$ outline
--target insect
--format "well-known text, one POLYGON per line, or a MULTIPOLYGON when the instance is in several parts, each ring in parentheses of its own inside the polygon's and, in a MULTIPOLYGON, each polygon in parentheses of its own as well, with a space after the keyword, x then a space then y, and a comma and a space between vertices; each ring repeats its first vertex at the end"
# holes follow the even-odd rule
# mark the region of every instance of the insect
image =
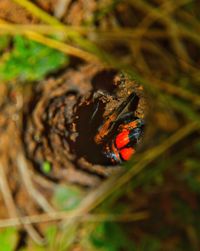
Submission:
POLYGON ((135 116, 134 116, 133 112, 124 112, 126 109, 137 97, 135 93, 131 93, 127 99, 105 120, 103 124, 99 129, 98 133, 96 134, 94 139, 97 144, 101 145, 103 149, 102 153, 107 161, 112 164, 118 164, 122 162, 130 159, 135 152, 135 147, 140 140, 144 130, 144 120, 135 116))

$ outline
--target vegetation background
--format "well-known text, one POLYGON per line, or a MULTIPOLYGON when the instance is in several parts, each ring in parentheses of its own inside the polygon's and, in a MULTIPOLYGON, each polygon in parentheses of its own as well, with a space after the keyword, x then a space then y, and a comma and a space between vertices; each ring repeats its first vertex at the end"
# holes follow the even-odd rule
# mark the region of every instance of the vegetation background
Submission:
MULTIPOLYGON (((67 70, 74 57, 86 63, 96 63, 125 72, 132 78, 144 86, 149 98, 149 111, 146 136, 143 149, 129 162, 125 164, 122 172, 111 177, 96 189, 86 192, 75 186, 58 186, 55 190, 55 199, 57 207, 61 210, 53 214, 41 215, 40 217, 23 219, 25 224, 45 222, 44 238, 33 241, 19 225, 19 221, 0 220, 0 251, 74 250, 127 251, 156 251, 160 250, 173 251, 185 250, 196 251, 200 250, 200 199, 200 144, 199 137, 200 119, 199 115, 200 101, 200 14, 200 2, 196 0, 130 0, 74 1, 59 0, 55 1, 0 0, 0 72, 1 88, 24 88, 36 84, 50 75, 59 74, 60 71, 67 70), (60 219, 62 224, 51 222, 60 219)), ((49 167, 48 163, 44 163, 43 169, 48 173, 49 167)))

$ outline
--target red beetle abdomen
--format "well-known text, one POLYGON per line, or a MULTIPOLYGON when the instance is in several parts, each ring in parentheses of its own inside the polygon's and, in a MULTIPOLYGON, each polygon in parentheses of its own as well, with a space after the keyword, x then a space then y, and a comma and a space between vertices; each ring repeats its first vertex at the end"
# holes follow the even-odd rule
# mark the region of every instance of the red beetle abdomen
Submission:
POLYGON ((125 161, 131 160, 130 159, 135 152, 134 148, 130 147, 126 147, 128 148, 124 148, 120 150, 120 154, 122 159, 125 161))
POLYGON ((120 149, 126 146, 129 142, 130 141, 129 136, 129 130, 125 130, 123 131, 116 136, 115 143, 117 148, 120 149))

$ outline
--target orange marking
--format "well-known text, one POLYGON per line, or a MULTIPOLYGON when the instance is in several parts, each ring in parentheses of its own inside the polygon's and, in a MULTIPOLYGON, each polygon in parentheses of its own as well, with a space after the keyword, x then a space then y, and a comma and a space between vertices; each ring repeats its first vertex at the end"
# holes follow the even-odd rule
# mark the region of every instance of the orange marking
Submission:
POLYGON ((130 160, 130 159, 135 152, 135 149, 130 147, 128 148, 124 148, 121 150, 120 151, 121 156, 123 160, 127 161, 130 160))
POLYGON ((138 122, 137 121, 133 121, 125 125, 122 125, 119 127, 121 130, 128 129, 128 130, 136 128, 138 126, 138 122))
POLYGON ((100 129, 98 133, 94 138, 95 142, 98 144, 100 144, 102 140, 109 132, 109 130, 108 130, 110 126, 111 123, 116 120, 117 116, 116 114, 112 114, 105 122, 100 129))

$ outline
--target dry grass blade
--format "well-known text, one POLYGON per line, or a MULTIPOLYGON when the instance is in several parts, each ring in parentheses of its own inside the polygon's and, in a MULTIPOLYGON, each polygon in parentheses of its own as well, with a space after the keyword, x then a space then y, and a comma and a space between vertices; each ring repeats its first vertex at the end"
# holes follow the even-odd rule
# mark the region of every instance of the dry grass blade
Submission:
MULTIPOLYGON (((78 208, 74 210, 71 214, 75 216, 78 215, 83 214, 83 215, 88 213, 102 203, 106 199, 114 192, 121 187, 126 184, 126 183, 140 172, 168 149, 185 137, 192 133, 200 127, 200 123, 192 122, 183 127, 175 133, 164 141, 163 143, 144 153, 135 165, 127 171, 124 171, 124 173, 120 173, 104 183, 97 189, 89 194, 83 201, 78 208)), ((65 221, 63 225, 65 230, 64 231, 60 240, 59 238, 57 245, 58 247, 65 246, 65 240, 69 233, 71 226, 75 226, 79 224, 79 219, 75 218, 65 221)))
POLYGON ((47 13, 39 8, 31 2, 27 0, 12 0, 21 6, 25 8, 31 13, 35 16, 42 20, 43 21, 49 24, 54 25, 60 25, 61 23, 55 18, 51 16, 47 13))
POLYGON ((141 27, 133 29, 127 28, 120 29, 122 28, 113 29, 108 31, 106 30, 100 30, 96 28, 93 28, 81 26, 68 26, 58 25, 54 26, 43 24, 13 24, 5 23, 5 21, 0 18, 1 23, 0 24, 0 34, 11 34, 16 35, 23 34, 28 31, 26 30, 36 32, 42 34, 54 35, 58 34, 59 35, 61 34, 66 36, 71 33, 73 32, 77 32, 82 35, 89 35, 96 36, 98 39, 103 40, 108 40, 106 39, 113 40, 117 39, 120 40, 128 40, 132 38, 137 39, 135 38, 140 38, 142 36, 153 37, 157 38, 163 37, 167 37, 168 35, 169 34, 165 31, 157 30, 156 29, 152 30, 143 30, 141 27))
MULTIPOLYGON (((17 109, 25 115, 24 124, 19 129, 24 132, 19 138, 20 146, 11 162, 22 181, 19 191, 26 192, 13 197, 15 184, 11 187, 10 178, 6 178, 8 164, 4 166, 4 161, 0 161, 0 186, 5 204, 11 218, 0 220, 0 228, 11 227, 23 227, 40 245, 47 242, 37 233, 47 228, 44 223, 52 223, 59 227, 54 237, 52 250, 69 250, 81 246, 97 227, 107 228, 107 222, 128 222, 146 220, 144 224, 134 223, 134 228, 127 231, 135 243, 136 249, 141 249, 140 245, 148 234, 154 238, 158 243, 165 244, 160 233, 164 228, 169 234, 174 227, 171 223, 175 222, 174 236, 166 236, 166 240, 181 242, 198 250, 198 229, 195 225, 198 219, 198 199, 200 188, 199 184, 198 159, 199 145, 196 138, 199 134, 200 122, 199 114, 200 98, 198 91, 200 81, 199 66, 200 27, 195 7, 200 5, 189 0, 165 1, 130 0, 126 1, 105 1, 105 5, 96 0, 88 12, 85 1, 58 1, 68 5, 63 12, 55 7, 56 1, 44 7, 49 13, 42 10, 37 5, 44 6, 41 0, 36 1, 26 0, 13 0, 14 6, 23 11, 33 20, 39 20, 39 24, 19 24, 18 19, 9 24, 0 18, 0 35, 4 35, 6 43, 2 47, 2 63, 9 66, 8 54, 12 56, 16 51, 23 54, 17 46, 17 38, 29 43, 27 39, 37 42, 32 44, 66 58, 62 53, 72 56, 70 63, 47 74, 47 79, 39 83, 31 95, 27 86, 27 109, 17 109), (128 130, 128 144, 119 149, 117 143, 118 132, 112 132, 98 148, 97 158, 85 167, 78 158, 90 160, 90 155, 81 149, 91 141, 91 156, 93 143, 90 130, 87 137, 84 108, 93 109, 97 105, 92 116, 88 115, 88 121, 94 120, 94 131, 98 129, 104 118, 100 113, 102 108, 110 114, 110 98, 117 102, 119 93, 123 99, 129 91, 126 87, 126 81, 141 85, 142 94, 137 101, 141 108, 150 106, 144 117, 147 136, 141 152, 134 156, 134 160, 127 163, 117 172, 116 168, 109 178, 102 175, 104 166, 97 172, 98 163, 94 164, 105 143, 113 150, 106 140, 112 140, 112 146, 116 147, 118 155, 124 158, 121 151, 127 147, 134 147, 130 138, 131 134, 128 130), (118 76, 108 80, 108 85, 114 81, 115 86, 112 91, 108 91, 110 96, 96 97, 100 90, 107 90, 105 74, 116 71, 118 76), (191 217, 191 222, 181 220, 182 212, 191 217), (21 202, 27 195, 31 200, 29 207, 21 202), (91 91, 95 97, 90 104, 88 96, 91 91), (62 52, 61 54, 37 44, 41 44, 62 52), (77 187, 71 185, 77 184, 81 180, 81 195, 77 187), (99 67, 92 77, 88 78, 90 72, 96 71, 94 67, 99 67), (75 13, 80 14, 80 20, 73 19, 75 13), (88 183, 86 190, 82 191, 86 178, 88 183), (26 156, 21 150, 21 142, 26 150, 26 156), (181 201, 176 209, 177 199, 177 193, 181 201), (57 211, 54 207, 62 210, 70 208, 72 211, 57 211), (189 240, 183 240, 182 229, 189 240), (15 39, 10 40, 10 36, 21 35, 15 39), (67 107, 71 107, 69 119, 67 107), (191 212, 185 213, 187 206, 191 212), (74 56, 82 60, 73 60, 74 56), (176 211, 180 216, 180 221, 176 215, 176 211), (138 231, 139 241, 135 237, 138 231), (83 101, 86 96, 87 106, 83 101), (31 173, 28 167, 32 164, 31 173), (37 224, 37 232, 33 224, 37 224), (74 204, 71 206, 71 196, 74 204), (148 207, 148 212, 142 209, 148 207), (53 159, 59 162, 54 164, 53 159), (50 203, 47 197, 51 198, 50 203)), ((174 244, 165 250, 174 250, 178 246, 174 244)), ((117 117, 114 121, 117 127, 121 120, 117 117)), ((41 71, 44 67, 39 65, 39 60, 35 60, 41 71)), ((142 114, 137 109, 133 116, 142 114)), ((15 99, 8 96, 8 103, 15 99)), ((130 113, 132 108, 136 104, 130 104, 130 113)), ((52 65, 56 61, 52 55, 52 65)), ((130 86, 130 92, 134 91, 134 87, 130 86)), ((26 53, 23 62, 26 66, 26 53)), ((13 69, 18 64, 17 59, 13 69)), ((22 73, 25 68, 22 63, 22 73)))
POLYGON ((78 209, 74 211, 75 215, 79 210, 85 213, 88 212, 93 209, 109 196, 113 192, 118 189, 125 184, 133 177, 143 170, 145 167, 162 154, 168 149, 185 137, 196 130, 200 127, 200 125, 195 122, 191 122, 184 127, 179 130, 171 136, 165 140, 162 144, 155 147, 153 149, 149 150, 143 154, 143 156, 140 161, 134 165, 131 169, 127 171, 122 175, 120 174, 115 177, 114 177, 107 181, 100 187, 97 190, 90 194, 88 196, 83 202, 78 209))
MULTIPOLYGON (((77 57, 89 62, 94 62, 98 63, 100 62, 98 58, 98 57, 93 54, 90 53, 83 50, 67 44, 51 38, 43 36, 43 35, 36 33, 38 32, 33 32, 28 30, 24 30, 24 34, 27 38, 37 42, 45 45, 69 55, 77 57)), ((2 23, 2 26, 8 23, 1 19, 0 20, 0 26, 2 23)))
POLYGON ((186 27, 182 24, 180 22, 176 22, 167 14, 162 10, 159 8, 155 8, 150 4, 146 1, 137 1, 129 0, 130 3, 135 7, 147 12, 148 13, 152 13, 152 16, 161 21, 168 27, 175 27, 177 34, 178 36, 178 34, 189 38, 199 45, 200 45, 200 36, 197 32, 186 27))
POLYGON ((75 46, 68 45, 62 42, 58 41, 54 39, 48 38, 39 34, 31 32, 27 32, 26 34, 25 32, 26 37, 30 39, 40 43, 48 46, 51 48, 56 49, 60 51, 69 55, 77 57, 89 62, 93 62, 100 63, 99 59, 93 54, 90 53, 74 47, 75 46))
POLYGON ((152 79, 152 84, 153 82, 158 89, 163 90, 168 93, 173 95, 177 95, 177 96, 182 98, 186 100, 188 100, 194 105, 198 107, 199 105, 200 107, 200 96, 196 93, 191 92, 186 89, 182 88, 183 87, 176 86, 166 82, 158 80, 159 79, 152 79))
MULTIPOLYGON (((28 225, 24 224, 23 219, 23 217, 19 216, 19 213, 16 207, 11 191, 8 184, 4 169, 4 167, 0 162, 0 186, 5 203, 8 210, 8 214, 12 217, 10 218, 15 217, 19 223, 18 225, 23 225, 26 230, 34 241, 40 245, 44 245, 46 242, 46 240, 42 237, 40 235, 34 228, 31 224, 28 225)), ((9 218, 8 221, 10 220, 9 218)))
POLYGON ((15 204, 13 200, 12 196, 8 183, 5 172, 4 167, 4 166, 1 162, 0 165, 0 187, 5 203, 8 210, 8 215, 9 213, 10 217, 16 217, 17 215, 15 204))
POLYGON ((25 158, 24 157, 21 153, 19 153, 16 161, 17 163, 18 169, 27 192, 29 193, 29 194, 38 205, 46 212, 53 212, 54 210, 54 208, 50 205, 46 199, 34 186, 30 176, 30 172, 28 169, 25 158))
POLYGON ((5 21, 0 18, 0 25, 1 31, 0 29, 0 34, 5 34, 22 35, 26 32, 29 31, 36 32, 41 34, 50 35, 66 35, 71 32, 76 31, 81 34, 87 34, 91 30, 85 27, 79 26, 67 26, 63 27, 62 25, 53 26, 46 24, 15 24, 5 23, 5 21))
MULTIPOLYGON (((185 67, 186 63, 184 62, 189 62, 189 57, 186 51, 186 50, 180 40, 180 35, 177 28, 174 24, 174 22, 166 21, 165 19, 165 24, 167 28, 166 32, 164 33, 168 34, 166 35, 171 37, 171 42, 173 46, 175 51, 180 58, 184 60, 183 63, 185 67)), ((150 5, 146 5, 146 10, 148 9, 147 13, 145 17, 138 26, 138 30, 140 30, 141 31, 143 36, 144 36, 150 32, 149 29, 153 22, 155 22, 159 15, 155 15, 154 8, 150 8, 150 5)), ((165 2, 161 4, 159 9, 164 12, 165 16, 170 19, 171 14, 176 11, 179 7, 188 3, 192 1, 190 0, 185 0, 187 1, 182 1, 175 3, 177 4, 172 4, 172 2, 165 2)), ((136 43, 135 50, 138 54, 140 50, 140 43, 136 43)), ((142 3, 135 3, 130 1, 134 7, 135 4, 138 8, 142 3)))
POLYGON ((27 225, 40 223, 44 223, 44 222, 48 223, 54 221, 65 220, 74 218, 78 218, 80 220, 78 221, 95 222, 111 221, 118 222, 127 222, 144 220, 148 218, 150 214, 146 211, 142 211, 138 212, 119 215, 113 214, 96 214, 76 215, 76 216, 69 212, 63 211, 62 212, 58 212, 42 214, 37 215, 20 217, 21 218, 15 217, 11 218, 2 220, 0 220, 0 228, 11 227, 20 226, 23 221, 23 225, 27 225))

